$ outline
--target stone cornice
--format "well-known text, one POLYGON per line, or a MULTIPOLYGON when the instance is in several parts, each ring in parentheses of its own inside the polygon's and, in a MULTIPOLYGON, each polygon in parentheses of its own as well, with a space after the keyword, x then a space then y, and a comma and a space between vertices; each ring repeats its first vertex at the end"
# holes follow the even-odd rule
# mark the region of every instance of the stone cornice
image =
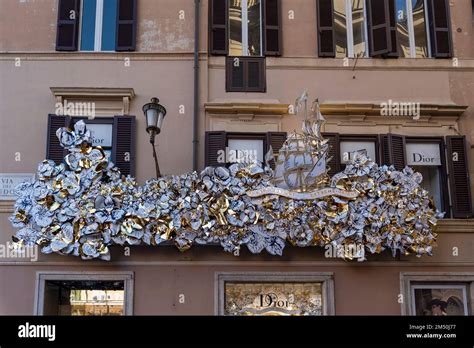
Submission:
POLYGON ((59 97, 64 98, 70 97, 71 98, 123 98, 125 97, 131 99, 135 97, 135 93, 133 88, 112 88, 104 87, 106 88, 96 87, 51 87, 50 89, 53 95, 57 98, 59 97))
POLYGON ((205 104, 205 109, 207 113, 214 114, 219 114, 230 115, 228 114, 243 115, 247 114, 256 115, 277 115, 281 116, 289 114, 288 113, 289 104, 284 104, 276 102, 275 103, 257 102, 236 102, 231 101, 227 102, 214 102, 205 104))

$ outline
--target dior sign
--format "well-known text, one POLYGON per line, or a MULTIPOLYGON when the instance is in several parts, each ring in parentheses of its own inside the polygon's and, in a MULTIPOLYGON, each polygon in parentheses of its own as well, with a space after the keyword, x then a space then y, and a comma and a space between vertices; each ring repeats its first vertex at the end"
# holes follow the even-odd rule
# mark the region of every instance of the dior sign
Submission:
POLYGON ((431 144, 417 143, 416 143, 406 145, 407 159, 407 164, 410 166, 441 166, 440 145, 435 143, 431 144))
POLYGON ((292 295, 289 296, 289 299, 282 295, 278 295, 274 293, 263 293, 259 295, 258 300, 258 306, 261 308, 268 308, 272 307, 277 308, 290 308, 290 306, 294 300, 292 295))

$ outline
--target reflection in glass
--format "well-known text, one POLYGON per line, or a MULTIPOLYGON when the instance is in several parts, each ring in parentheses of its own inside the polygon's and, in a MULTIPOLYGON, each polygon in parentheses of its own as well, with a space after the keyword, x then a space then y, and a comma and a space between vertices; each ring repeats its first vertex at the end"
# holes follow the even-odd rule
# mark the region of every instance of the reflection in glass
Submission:
POLYGON ((425 58, 429 57, 426 28, 425 15, 425 5, 424 0, 412 0, 413 8, 413 19, 415 42, 416 58, 425 58))
POLYGON ((410 57, 410 46, 409 37, 408 16, 406 2, 406 0, 397 0, 396 5, 396 14, 398 42, 399 54, 400 52, 400 57, 410 57))
POLYGON ((229 6, 229 56, 243 56, 242 35, 242 2, 237 0, 231 0, 229 6))
POLYGON ((348 56, 347 48, 347 29, 346 24, 347 20, 346 7, 346 0, 334 0, 334 16, 335 40, 336 54, 336 58, 343 58, 348 56))
POLYGON ((261 25, 260 4, 260 0, 248 0, 248 56, 261 56, 261 25))
POLYGON ((422 174, 423 178, 421 186, 428 191, 433 198, 436 207, 441 211, 443 210, 442 200, 440 171, 439 167, 433 166, 413 166, 414 170, 422 174))
POLYGON ((366 31, 365 23, 364 6, 365 2, 362 0, 352 0, 352 13, 353 31, 353 35, 354 57, 366 57, 367 48, 366 31))

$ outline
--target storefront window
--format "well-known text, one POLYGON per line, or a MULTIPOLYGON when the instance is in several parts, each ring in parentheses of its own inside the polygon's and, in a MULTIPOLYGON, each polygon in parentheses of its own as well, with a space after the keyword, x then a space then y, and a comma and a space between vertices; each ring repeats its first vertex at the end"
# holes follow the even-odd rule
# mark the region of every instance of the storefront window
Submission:
POLYGON ((48 280, 45 285, 44 310, 44 315, 87 316, 113 316, 124 315, 124 292, 124 281, 74 281, 48 280))
POLYGON ((322 283, 229 283, 225 283, 225 315, 248 316, 285 316, 292 315, 296 316, 307 315, 322 315, 323 304, 322 301, 322 283))
POLYGON ((377 161, 376 150, 376 143, 372 141, 347 141, 341 140, 340 142, 341 164, 345 165, 349 163, 354 157, 355 153, 360 152, 365 152, 369 158, 373 160, 373 161, 377 161))
POLYGON ((260 139, 228 139, 228 148, 229 154, 228 162, 233 163, 250 163, 255 161, 264 162, 264 141, 260 139))
POLYGON ((451 316, 468 315, 467 292, 467 285, 453 284, 439 284, 434 283, 430 284, 412 284, 412 296, 413 314, 420 316, 451 316))

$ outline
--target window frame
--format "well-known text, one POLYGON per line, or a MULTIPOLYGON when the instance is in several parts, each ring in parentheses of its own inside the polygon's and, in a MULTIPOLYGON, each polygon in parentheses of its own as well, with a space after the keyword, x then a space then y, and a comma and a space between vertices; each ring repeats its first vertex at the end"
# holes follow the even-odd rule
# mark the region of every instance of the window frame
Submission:
POLYGON ((248 272, 215 272, 214 286, 215 300, 215 309, 214 314, 218 316, 225 316, 224 305, 225 307, 225 282, 234 282, 251 283, 256 282, 273 283, 288 283, 311 282, 321 282, 323 307, 322 316, 335 315, 335 300, 334 277, 334 272, 248 272))
POLYGON ((228 19, 227 22, 228 37, 227 38, 229 50, 228 57, 264 57, 264 46, 263 48, 264 40, 263 41, 264 33, 264 25, 263 4, 264 0, 259 0, 260 38, 260 55, 249 55, 249 47, 248 49, 249 40, 248 31, 249 33, 248 12, 248 0, 241 0, 242 11, 241 26, 242 48, 242 55, 234 56, 230 54, 230 39, 231 31, 230 8, 231 8, 230 3, 231 0, 224 0, 228 2, 227 7, 227 11, 226 15, 228 19))
POLYGON ((129 316, 133 315, 134 283, 134 271, 114 272, 115 271, 100 272, 72 272, 42 271, 37 271, 36 276, 34 306, 33 315, 44 315, 44 303, 46 282, 52 280, 67 281, 71 280, 84 281, 124 281, 124 316, 129 316))
MULTIPOLYGON (((234 140, 261 140, 263 141, 262 146, 263 144, 263 158, 265 158, 265 155, 268 147, 267 140, 267 133, 258 132, 254 133, 250 132, 226 132, 226 143, 225 141, 226 148, 226 152, 229 148, 229 140, 233 139, 234 140)), ((225 165, 227 167, 235 163, 230 162, 226 162, 225 165)), ((227 157, 227 152, 226 155, 227 157)))
POLYGON ((426 283, 422 285, 456 285, 457 282, 460 285, 466 285, 466 291, 468 315, 474 315, 474 272, 400 272, 400 294, 403 296, 404 300, 401 304, 401 315, 407 316, 415 316, 414 310, 413 286, 422 284, 412 284, 415 283, 426 283))
MULTIPOLYGON (((407 21, 409 37, 410 53, 410 57, 405 57, 408 58, 416 59, 416 46, 413 15, 413 0, 405 0, 407 11, 406 16, 407 14, 407 21)), ((426 38, 428 57, 425 58, 433 58, 431 41, 430 24, 430 19, 428 13, 428 0, 424 0, 424 14, 425 24, 426 38)))
POLYGON ((379 135, 375 134, 348 134, 340 133, 339 136, 339 145, 338 143, 339 148, 338 150, 340 154, 339 163, 341 170, 345 170, 346 164, 342 164, 342 153, 340 149, 340 144, 345 141, 360 142, 374 142, 375 146, 376 158, 372 159, 375 163, 379 164, 381 163, 380 158, 381 158, 380 151, 380 140, 379 135))
MULTIPOLYGON (((84 0, 80 0, 79 22, 78 37, 78 52, 116 52, 116 50, 103 50, 102 47, 103 22, 104 8, 104 0, 96 0, 95 24, 94 37, 94 50, 81 50, 82 36, 82 25, 84 12, 83 9, 84 4, 84 0)), ((117 31, 116 36, 114 40, 114 47, 117 39, 117 31)), ((116 21, 118 21, 118 11, 117 16, 116 21)), ((117 1, 117 7, 118 5, 118 0, 117 1)))

